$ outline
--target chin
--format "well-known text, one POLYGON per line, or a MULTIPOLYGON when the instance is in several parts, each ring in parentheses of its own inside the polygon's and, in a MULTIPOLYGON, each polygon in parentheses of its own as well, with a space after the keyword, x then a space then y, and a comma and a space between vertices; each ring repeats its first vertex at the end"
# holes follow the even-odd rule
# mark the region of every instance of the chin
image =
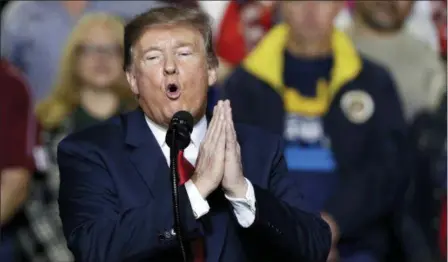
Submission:
POLYGON ((174 114, 180 111, 186 111, 190 113, 197 122, 205 113, 205 107, 193 107, 183 106, 181 107, 172 108, 166 115, 167 116, 171 119, 174 114))
POLYGON ((179 102, 173 101, 175 102, 171 102, 170 105, 166 105, 168 106, 168 110, 167 111, 171 114, 173 114, 179 111, 185 110, 183 111, 189 111, 187 107, 179 102))
POLYGON ((98 81, 94 83, 93 86, 95 86, 95 89, 98 90, 107 90, 108 88, 111 84, 109 81, 98 81))
POLYGON ((169 123, 171 120, 174 114, 180 111, 186 111, 191 113, 190 111, 185 109, 181 107, 170 107, 164 110, 164 114, 165 122, 169 123))

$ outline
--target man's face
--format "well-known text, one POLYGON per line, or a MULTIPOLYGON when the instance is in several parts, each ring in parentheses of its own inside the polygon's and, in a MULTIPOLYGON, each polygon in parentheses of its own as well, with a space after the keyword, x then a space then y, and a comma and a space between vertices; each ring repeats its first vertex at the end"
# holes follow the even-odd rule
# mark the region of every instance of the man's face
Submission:
POLYGON ((303 40, 304 39, 312 41, 319 41, 330 36, 333 29, 333 22, 343 5, 343 1, 285 1, 281 3, 281 9, 282 15, 286 23, 290 26, 293 37, 303 40))
POLYGON ((216 68, 209 68, 204 40, 200 32, 193 27, 180 25, 161 25, 149 28, 136 43, 133 48, 133 64, 131 70, 126 74, 134 94, 139 95, 140 104, 149 118, 161 125, 167 126, 175 113, 181 110, 189 111, 196 120, 205 114, 208 87, 216 82, 216 68))
POLYGON ((393 32, 401 29, 405 21, 411 10, 413 5, 413 1, 405 0, 400 0, 396 1, 356 1, 356 11, 363 21, 369 26, 374 29, 378 31, 389 32, 393 32))

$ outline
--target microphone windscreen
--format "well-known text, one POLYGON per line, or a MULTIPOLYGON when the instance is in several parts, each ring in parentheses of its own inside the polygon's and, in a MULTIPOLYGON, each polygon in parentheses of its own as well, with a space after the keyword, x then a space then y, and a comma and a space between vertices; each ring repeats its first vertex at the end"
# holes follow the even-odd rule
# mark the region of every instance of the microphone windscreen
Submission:
POLYGON ((177 111, 173 116, 172 121, 171 119, 171 124, 179 124, 184 126, 189 130, 187 131, 191 133, 191 132, 193 128, 194 121, 193 117, 189 112, 185 111, 177 111))
POLYGON ((193 129, 194 122, 193 117, 189 112, 185 111, 180 111, 175 113, 171 120, 169 128, 167 132, 165 140, 167 144, 171 149, 174 144, 179 150, 185 149, 189 145, 191 140, 190 136, 193 129))

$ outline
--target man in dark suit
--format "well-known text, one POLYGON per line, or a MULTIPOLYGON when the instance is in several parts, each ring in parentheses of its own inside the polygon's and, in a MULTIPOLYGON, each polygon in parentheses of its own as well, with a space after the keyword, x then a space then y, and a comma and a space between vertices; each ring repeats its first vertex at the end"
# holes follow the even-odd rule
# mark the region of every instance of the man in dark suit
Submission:
POLYGON ((78 261, 88 262, 151 261, 179 261, 181 257, 174 224, 169 172, 169 148, 165 142, 166 130, 174 113, 184 109, 193 115, 195 124, 191 136, 191 143, 180 155, 182 165, 195 164, 195 169, 190 179, 179 185, 180 217, 184 236, 188 241, 188 249, 194 261, 226 262, 261 261, 325 261, 331 245, 331 233, 329 227, 319 216, 305 211, 302 196, 288 180, 280 139, 259 129, 247 126, 234 126, 229 101, 220 101, 214 109, 213 119, 208 123, 205 117, 207 87, 216 81, 217 59, 212 47, 210 24, 207 16, 202 11, 172 7, 149 10, 133 20, 125 28, 125 70, 132 90, 138 97, 140 108, 128 114, 119 116, 99 125, 71 135, 59 144, 58 159, 61 177, 59 204, 64 231, 70 249, 78 261))

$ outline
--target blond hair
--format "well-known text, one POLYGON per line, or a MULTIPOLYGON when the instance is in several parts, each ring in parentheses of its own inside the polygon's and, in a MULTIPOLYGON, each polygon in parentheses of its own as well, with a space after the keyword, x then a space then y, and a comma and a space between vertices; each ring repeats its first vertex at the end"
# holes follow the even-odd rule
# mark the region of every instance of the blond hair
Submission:
POLYGON ((132 63, 132 47, 140 38, 149 27, 156 25, 187 25, 192 26, 200 32, 204 40, 207 56, 207 61, 210 68, 216 68, 220 65, 218 59, 214 50, 212 32, 211 19, 207 14, 198 8, 191 8, 185 7, 178 5, 180 6, 173 6, 154 8, 146 12, 141 14, 129 22, 125 27, 124 46, 124 70, 127 71, 132 63))
MULTIPOLYGON (((80 103, 80 81, 76 73, 76 64, 77 60, 76 53, 76 49, 84 39, 87 31, 94 25, 100 24, 106 26, 112 30, 123 49, 124 22, 119 18, 106 13, 93 13, 84 16, 77 24, 68 38, 67 42, 63 50, 58 74, 52 92, 48 98, 38 103, 36 110, 36 115, 44 129, 50 129, 58 126, 80 103)), ((119 96, 121 101, 129 101, 130 104, 135 101, 126 81, 124 73, 122 77, 109 88, 119 96)))

